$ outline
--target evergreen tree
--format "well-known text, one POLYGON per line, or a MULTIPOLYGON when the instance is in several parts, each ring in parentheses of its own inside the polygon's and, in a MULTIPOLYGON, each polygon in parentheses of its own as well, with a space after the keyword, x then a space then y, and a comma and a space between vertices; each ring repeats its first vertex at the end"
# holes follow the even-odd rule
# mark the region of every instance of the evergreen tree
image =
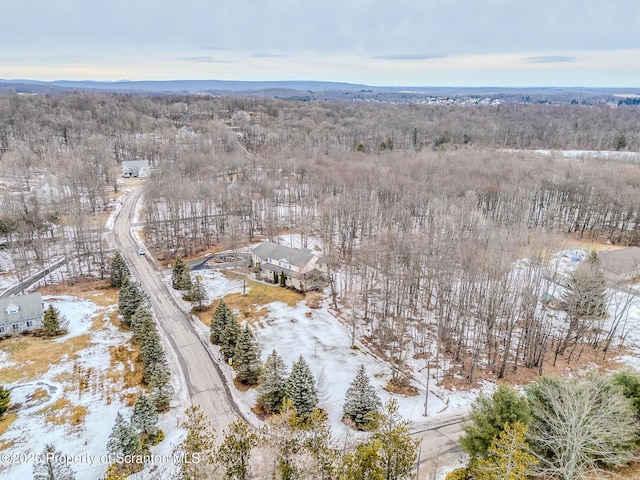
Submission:
POLYGON ((316 383, 307 363, 301 355, 298 361, 293 364, 291 373, 287 379, 286 384, 286 397, 290 398, 299 416, 304 417, 309 417, 318 404, 316 383))
POLYGON ((273 275, 273 282, 274 284, 278 284, 279 280, 277 279, 279 278, 277 273, 274 270, 273 275))
POLYGON ((75 480, 75 473, 67 463, 57 460, 63 458, 63 454, 61 452, 56 450, 53 444, 47 444, 42 454, 41 461, 33 463, 33 480, 75 480))
POLYGON ((219 344, 221 353, 224 359, 232 358, 235 353, 235 349, 241 332, 240 326, 235 315, 231 314, 227 319, 227 322, 224 328, 220 334, 219 344))
POLYGON ((169 376, 169 371, 165 363, 156 363, 151 366, 150 371, 149 388, 150 386, 150 397, 156 408, 160 412, 166 412, 169 408, 169 402, 174 394, 174 390, 170 383, 169 376))
POLYGON ((130 271, 126 262, 122 256, 120 251, 116 251, 111 263, 110 286, 114 288, 121 288, 123 282, 125 277, 129 277, 130 271))
POLYGON ((498 388, 490 398, 481 394, 473 404, 469 423, 463 426, 464 434, 460 439, 461 446, 471 458, 471 467, 477 459, 486 457, 489 448, 493 442, 493 439, 498 437, 503 428, 505 423, 512 424, 519 422, 526 426, 531 422, 531 412, 527 399, 512 387, 502 384, 498 388))
POLYGON ((231 310, 225 302, 222 299, 217 306, 212 317, 210 327, 210 339, 211 343, 215 344, 219 344, 220 340, 220 336, 222 332, 227 324, 229 319, 233 314, 231 310))
POLYGON ((371 440, 357 444, 355 452, 344 454, 338 477, 338 480, 385 480, 384 471, 380 461, 380 451, 382 447, 380 440, 371 440))
POLYGON ((254 385, 258 383, 261 367, 261 349, 252 330, 246 325, 238 338, 235 350, 233 367, 237 373, 237 378, 241 383, 249 385, 254 385))
POLYGON ((621 387, 623 395, 632 402, 636 413, 636 417, 640 419, 640 375, 632 370, 624 369, 616 372, 612 378, 614 383, 621 387))
POLYGON ((379 463, 384 473, 384 478, 388 480, 397 480, 409 478, 418 453, 418 441, 411 438, 409 432, 409 423, 400 416, 396 399, 392 399, 384 405, 382 413, 377 416, 377 425, 370 441, 378 441, 380 446, 378 451, 379 457, 379 463))
POLYGON ((177 256, 175 262, 172 272, 172 287, 177 290, 184 290, 189 291, 191 286, 191 278, 188 266, 184 262, 180 256, 177 256))
POLYGON ((587 262, 574 270, 570 275, 566 293, 563 297, 564 308, 570 317, 583 318, 602 318, 606 313, 606 284, 604 275, 597 262, 593 263, 587 262))
POLYGON ((251 456, 251 452, 258 444, 259 439, 257 434, 250 430, 247 424, 241 420, 236 420, 229 425, 229 430, 225 435, 222 443, 218 450, 218 460, 225 468, 225 479, 244 480, 251 478, 249 461, 251 456))
POLYGON ((44 314, 42 326, 42 333, 48 337, 52 337, 66 334, 67 330, 62 327, 61 324, 63 320, 57 308, 56 308, 51 305, 49 305, 44 314))
POLYGON ((164 350, 157 330, 153 329, 144 337, 140 346, 140 354, 143 366, 143 378, 146 383, 149 384, 153 368, 157 364, 162 364, 166 365, 166 359, 164 350))
POLYGON ((158 413, 157 409, 149 396, 143 393, 138 396, 134 405, 131 421, 132 426, 139 432, 147 436, 155 432, 158 421, 158 413))
POLYGON ((0 418, 2 417, 8 408, 8 407, 10 403, 10 390, 6 388, 2 385, 0 385, 0 418))
MULTIPOLYGON (((118 414, 107 444, 107 448, 108 452, 114 455, 140 455, 142 451, 142 446, 140 437, 130 422, 126 421, 120 412, 118 414)), ((121 464, 119 467, 121 471, 132 471, 133 465, 127 465, 121 464)))
POLYGON ((147 305, 147 300, 146 295, 138 286, 135 282, 130 281, 129 276, 124 278, 119 294, 118 302, 119 312, 122 317, 122 324, 129 327, 133 316, 140 305, 147 305))
POLYGON ((180 423, 180 427, 186 430, 186 435, 183 441, 176 448, 174 455, 183 460, 180 469, 180 478, 192 480, 212 478, 215 471, 216 456, 215 441, 215 431, 199 406, 192 406, 185 409, 186 419, 180 423))
POLYGON ((268 441, 275 451, 277 456, 275 469, 273 478, 278 478, 282 480, 292 480, 302 478, 300 465, 301 461, 300 455, 303 451, 303 444, 304 432, 300 424, 297 413, 291 399, 286 398, 283 402, 280 413, 271 417, 268 421, 269 431, 269 436, 268 441))
POLYGON ((349 419, 355 423, 356 427, 361 428, 371 421, 373 414, 378 411, 381 406, 381 402, 379 397, 370 382, 369 378, 366 374, 364 365, 361 365, 358 370, 356 376, 350 385, 346 392, 343 410, 344 417, 349 419))
POLYGON ((145 304, 139 305, 131 319, 131 323, 130 326, 133 333, 133 340, 140 345, 144 342, 144 338, 151 332, 156 330, 156 324, 151 312, 145 304))
POLYGON ((286 285, 287 276, 286 275, 284 272, 281 272, 280 277, 280 285, 281 287, 285 287, 286 285))
POLYGON ((338 458, 338 453, 332 446, 333 441, 331 433, 331 429, 327 421, 325 413, 318 409, 315 409, 306 423, 305 436, 303 442, 304 448, 310 454, 314 461, 314 465, 311 473, 313 478, 324 479, 334 479, 337 472, 336 465, 338 458))
POLYGON ((527 480, 533 474, 533 468, 537 463, 535 456, 530 452, 526 437, 528 427, 517 421, 514 425, 505 424, 499 436, 488 449, 488 455, 486 459, 479 460, 474 470, 474 477, 478 480, 492 480, 496 479, 515 480, 527 480))
POLYGON ((191 285, 189 293, 189 301, 194 305, 197 310, 202 310, 205 304, 208 300, 208 295, 204 286, 201 282, 197 276, 194 281, 190 283, 191 285))
POLYGON ((259 385, 257 391, 257 403, 260 408, 268 414, 278 413, 281 409, 286 392, 286 381, 288 373, 285 363, 274 349, 266 360, 259 379, 259 385))

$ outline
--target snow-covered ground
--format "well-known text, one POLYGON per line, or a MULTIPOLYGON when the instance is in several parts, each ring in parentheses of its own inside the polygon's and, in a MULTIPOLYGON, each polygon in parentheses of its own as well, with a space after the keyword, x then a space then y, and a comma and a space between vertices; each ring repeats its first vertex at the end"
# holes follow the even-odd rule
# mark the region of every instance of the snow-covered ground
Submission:
MULTIPOLYGON (((90 333, 89 345, 71 358, 62 357, 62 361, 51 364, 45 373, 27 381, 18 381, 4 385, 11 389, 11 405, 21 404, 17 417, 0 439, 3 445, 10 445, 2 450, 2 454, 15 458, 16 462, 1 462, 0 469, 0 478, 25 479, 32 477, 32 455, 43 451, 46 444, 53 444, 62 454, 76 456, 70 467, 77 472, 76 480, 93 480, 102 476, 108 465, 100 456, 107 454, 106 445, 118 411, 129 417, 133 408, 126 403, 126 394, 136 394, 141 390, 137 387, 126 388, 121 380, 129 366, 121 363, 112 366, 110 348, 128 344, 131 334, 121 330, 110 322, 109 317, 115 307, 101 307, 88 300, 69 296, 43 296, 44 303, 54 305, 69 321, 69 333, 52 341, 59 343, 71 342, 76 337, 90 333), (86 409, 86 415, 80 425, 74 426, 67 422, 50 421, 60 414, 68 415, 72 408, 86 409), (112 368, 123 372, 123 376, 111 376, 112 368), (55 405, 65 405, 58 411, 55 405), (79 387, 81 381, 86 383, 79 387)), ((176 407, 170 413, 162 415, 158 426, 165 431, 166 439, 151 450, 155 455, 171 454, 171 444, 176 444, 182 432, 176 427, 176 419, 184 410, 186 400, 179 398, 171 405, 176 407)), ((0 371, 13 365, 8 354, 4 351, 0 357, 0 371)))

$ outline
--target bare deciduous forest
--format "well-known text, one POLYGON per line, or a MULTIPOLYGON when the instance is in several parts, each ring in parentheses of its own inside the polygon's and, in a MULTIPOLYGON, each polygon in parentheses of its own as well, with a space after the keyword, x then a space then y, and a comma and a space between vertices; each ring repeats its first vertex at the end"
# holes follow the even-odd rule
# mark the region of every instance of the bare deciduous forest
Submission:
POLYGON ((286 102, 266 99, 88 94, 0 96, 0 162, 6 186, 1 204, 0 231, 19 273, 31 262, 44 266, 61 257, 68 259, 70 281, 106 268, 106 246, 97 218, 110 208, 122 160, 149 160, 154 173, 144 182, 146 244, 161 258, 192 256, 218 243, 233 249, 264 237, 273 240, 284 231, 299 233, 308 246, 320 239, 330 271, 332 300, 356 334, 390 360, 397 385, 407 382, 406 355, 424 355, 435 349, 439 366, 473 384, 480 368, 502 378, 517 369, 543 370, 544 365, 581 356, 586 347, 602 359, 622 333, 627 304, 618 301, 614 320, 606 330, 601 321, 557 322, 541 300, 556 287, 547 260, 566 236, 615 244, 640 245, 640 166, 635 161, 596 156, 565 157, 537 154, 533 150, 640 150, 640 117, 637 106, 524 105, 464 106, 286 102))

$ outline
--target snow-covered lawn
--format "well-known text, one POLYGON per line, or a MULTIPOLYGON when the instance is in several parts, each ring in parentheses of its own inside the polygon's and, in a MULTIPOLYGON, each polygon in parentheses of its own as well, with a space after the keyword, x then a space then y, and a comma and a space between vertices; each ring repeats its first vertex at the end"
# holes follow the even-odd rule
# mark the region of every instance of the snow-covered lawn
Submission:
MULTIPOLYGON (((70 296, 43 296, 44 303, 54 305, 69 321, 68 334, 53 340, 27 337, 0 343, 0 378, 18 375, 22 377, 4 385, 11 389, 11 409, 18 415, 0 438, 0 453, 9 455, 12 461, 0 463, 0 478, 28 479, 32 477, 32 455, 43 451, 46 444, 53 444, 62 454, 77 456, 71 466, 77 473, 77 480, 91 480, 102 477, 108 466, 100 456, 106 454, 106 445, 118 411, 128 417, 132 411, 131 402, 141 389, 126 382, 126 376, 134 369, 130 361, 114 361, 111 352, 112 348, 129 344, 130 335, 113 324, 110 318, 116 305, 101 306, 89 300, 70 296), (14 350, 21 346, 41 349, 50 344, 51 359, 37 360, 45 365, 39 365, 34 375, 30 373, 35 364, 27 359, 22 366, 12 360, 14 350), (20 375, 20 368, 24 368, 24 374, 20 375), (57 357, 58 351, 65 352, 57 357)), ((167 435, 166 439, 152 450, 154 454, 168 454, 181 433, 176 427, 176 413, 161 415, 160 426, 167 435)), ((185 410, 181 403, 178 409, 185 410)))
MULTIPOLYGON (((362 364, 383 401, 387 401, 392 395, 384 389, 390 378, 391 372, 388 364, 375 356, 363 345, 357 341, 357 349, 351 348, 351 338, 349 330, 332 312, 326 300, 321 309, 310 309, 303 300, 294 306, 290 306, 281 301, 267 304, 268 313, 261 323, 265 326, 256 330, 257 337, 261 344, 263 361, 275 349, 290 367, 301 355, 307 361, 318 383, 320 407, 327 411, 334 436, 354 435, 341 421, 344 395, 358 368, 362 364)), ((465 412, 474 395, 465 392, 453 392, 445 390, 435 385, 435 380, 431 379, 429 399, 429 418, 439 413, 453 414, 465 412)), ((426 367, 424 359, 415 375, 416 380, 412 384, 420 390, 417 396, 393 395, 398 401, 402 415, 413 422, 422 422, 428 420, 424 415, 426 367)), ((241 292, 242 281, 228 278, 218 270, 206 270, 198 272, 211 300, 217 300, 231 293, 241 292)), ((255 405, 255 389, 238 394, 247 410, 255 405)), ((232 369, 223 365, 229 378, 233 376, 232 369)))

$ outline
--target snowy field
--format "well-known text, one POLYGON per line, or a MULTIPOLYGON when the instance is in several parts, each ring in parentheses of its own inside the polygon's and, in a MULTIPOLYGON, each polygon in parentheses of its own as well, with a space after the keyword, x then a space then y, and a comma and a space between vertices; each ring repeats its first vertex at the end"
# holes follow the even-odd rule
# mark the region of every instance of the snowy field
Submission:
MULTIPOLYGON (((85 336, 89 337, 85 347, 62 356, 59 362, 49 364, 45 372, 28 379, 5 384, 11 391, 11 406, 20 404, 15 420, 0 438, 2 453, 15 457, 17 461, 0 463, 0 478, 15 479, 32 479, 32 455, 43 451, 46 444, 52 443, 62 454, 78 456, 70 466, 77 472, 76 480, 93 480, 102 477, 108 465, 100 457, 107 453, 106 446, 118 411, 129 417, 132 411, 127 401, 140 391, 140 387, 127 387, 123 381, 130 366, 120 362, 112 362, 110 348, 128 344, 131 334, 122 331, 111 323, 109 318, 116 306, 102 307, 88 300, 69 296, 43 296, 45 304, 53 304, 69 321, 69 333, 52 341, 58 344, 71 345, 85 336)), ((166 439, 151 450, 156 455, 171 454, 171 444, 177 443, 181 432, 176 426, 176 418, 184 411, 185 399, 178 397, 172 405, 176 411, 161 415, 159 425, 166 433, 166 439)), ((0 350, 0 375, 13 365, 9 353, 0 350)))

